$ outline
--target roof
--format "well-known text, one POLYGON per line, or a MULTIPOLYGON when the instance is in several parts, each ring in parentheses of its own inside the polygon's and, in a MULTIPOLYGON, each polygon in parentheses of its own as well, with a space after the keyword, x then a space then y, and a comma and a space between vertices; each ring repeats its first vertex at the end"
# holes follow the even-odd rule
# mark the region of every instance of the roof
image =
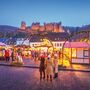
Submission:
POLYGON ((64 46, 64 48, 90 48, 90 45, 86 42, 66 42, 64 46))
POLYGON ((39 41, 43 38, 46 38, 52 41, 65 41, 69 35, 67 35, 69 34, 64 32, 62 33, 49 33, 45 35, 39 35, 41 34, 33 35, 30 41, 33 42, 41 42, 39 41))
POLYGON ((1 42, 0 41, 0 46, 6 46, 6 44, 1 42))
POLYGON ((7 39, 5 38, 0 38, 0 42, 6 43, 7 41, 7 39))

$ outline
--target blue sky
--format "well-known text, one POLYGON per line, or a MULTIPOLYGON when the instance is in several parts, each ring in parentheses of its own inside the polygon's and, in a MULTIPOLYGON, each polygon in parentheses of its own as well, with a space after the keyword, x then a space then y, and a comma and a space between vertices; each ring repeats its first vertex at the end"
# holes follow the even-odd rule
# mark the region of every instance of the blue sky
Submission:
POLYGON ((21 23, 21 21, 25 21, 29 27, 32 24, 30 23, 36 22, 40 22, 42 24, 45 22, 60 22, 61 20, 62 24, 62 25, 67 26, 81 26, 86 24, 90 24, 90 0, 0 0, 0 25, 9 25, 19 27, 21 23))

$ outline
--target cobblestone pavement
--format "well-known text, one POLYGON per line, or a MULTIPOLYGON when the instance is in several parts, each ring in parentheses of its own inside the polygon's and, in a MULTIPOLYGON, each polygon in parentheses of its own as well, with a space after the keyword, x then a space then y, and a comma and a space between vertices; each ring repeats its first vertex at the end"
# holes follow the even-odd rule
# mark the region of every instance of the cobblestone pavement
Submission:
POLYGON ((82 72, 66 71, 59 71, 59 75, 58 79, 55 80, 54 78, 52 82, 45 80, 40 81, 39 76, 39 70, 34 68, 30 68, 16 67, 10 67, 0 66, 0 90, 90 90, 90 72, 82 72))

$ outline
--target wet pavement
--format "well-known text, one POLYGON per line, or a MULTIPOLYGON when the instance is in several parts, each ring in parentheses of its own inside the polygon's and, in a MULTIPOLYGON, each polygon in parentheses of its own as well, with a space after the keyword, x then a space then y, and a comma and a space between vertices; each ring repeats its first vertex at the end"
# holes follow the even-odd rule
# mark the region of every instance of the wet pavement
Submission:
POLYGON ((59 75, 58 79, 55 80, 54 78, 52 82, 50 81, 47 82, 47 80, 44 80, 40 81, 39 76, 39 70, 34 68, 30 68, 16 67, 12 67, 0 66, 0 90, 90 90, 90 73, 88 72, 80 72, 64 71, 59 71, 59 75))
MULTIPOLYGON (((72 70, 77 71, 83 71, 87 72, 85 71, 90 72, 90 65, 86 65, 78 64, 71 64, 73 65, 65 68, 59 67, 59 70, 65 70, 74 71, 72 70)), ((25 66, 24 67, 37 68, 39 67, 40 61, 36 61, 32 60, 29 58, 24 58, 23 60, 24 64, 23 63, 22 67, 25 66)), ((4 61, 0 61, 0 65, 11 65, 11 61, 8 62, 4 61)))
MULTIPOLYGON (((29 58, 24 58, 23 61, 24 65, 23 63, 23 66, 30 66, 35 67, 39 67, 39 63, 41 63, 39 61, 35 61, 29 58)), ((5 62, 7 61, 3 60, 1 62, 0 60, 0 64, 5 65, 10 65, 12 61, 5 62)))

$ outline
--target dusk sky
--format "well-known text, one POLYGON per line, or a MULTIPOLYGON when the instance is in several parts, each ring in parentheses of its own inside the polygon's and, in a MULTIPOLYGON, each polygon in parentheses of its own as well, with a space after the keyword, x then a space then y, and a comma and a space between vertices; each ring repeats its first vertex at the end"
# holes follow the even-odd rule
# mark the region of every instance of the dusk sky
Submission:
POLYGON ((28 26, 32 25, 31 24, 31 23, 36 22, 40 22, 42 25, 45 21, 46 23, 49 22, 47 23, 54 22, 60 22, 61 20, 62 24, 62 25, 67 26, 81 26, 86 24, 90 24, 90 0, 0 0, 0 25, 9 25, 13 26, 20 27, 21 21, 25 21, 28 26))

